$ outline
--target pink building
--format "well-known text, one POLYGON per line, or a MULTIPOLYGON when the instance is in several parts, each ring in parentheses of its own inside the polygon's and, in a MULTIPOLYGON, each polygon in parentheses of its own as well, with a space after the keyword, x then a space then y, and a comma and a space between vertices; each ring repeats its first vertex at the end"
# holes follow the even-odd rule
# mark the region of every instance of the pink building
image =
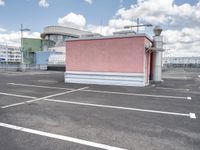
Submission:
POLYGON ((130 35, 122 35, 106 37, 99 37, 72 39, 66 41, 66 62, 65 83, 78 83, 93 84, 114 85, 137 86, 144 86, 149 84, 150 69, 151 59, 151 52, 146 48, 152 46, 152 41, 147 35, 143 34, 134 34, 130 35))

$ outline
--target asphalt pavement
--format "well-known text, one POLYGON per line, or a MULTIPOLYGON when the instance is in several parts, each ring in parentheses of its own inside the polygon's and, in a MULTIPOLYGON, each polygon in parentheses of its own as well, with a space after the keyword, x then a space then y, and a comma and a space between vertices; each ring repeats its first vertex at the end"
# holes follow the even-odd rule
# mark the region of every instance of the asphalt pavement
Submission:
POLYGON ((200 144, 200 72, 183 69, 176 69, 167 71, 163 73, 163 82, 154 84, 153 83, 146 87, 105 86, 101 85, 69 84, 64 84, 64 72, 51 71, 23 72, 0 72, 0 149, 3 150, 92 150, 100 149, 111 150, 162 150, 200 150, 200 144))

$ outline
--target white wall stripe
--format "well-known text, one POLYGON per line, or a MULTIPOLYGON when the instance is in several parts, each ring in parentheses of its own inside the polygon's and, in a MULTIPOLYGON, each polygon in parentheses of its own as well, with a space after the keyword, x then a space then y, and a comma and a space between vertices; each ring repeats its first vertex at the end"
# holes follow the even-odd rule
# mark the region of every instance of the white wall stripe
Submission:
POLYGON ((99 143, 97 143, 93 142, 80 139, 66 136, 61 135, 57 134, 50 133, 41 131, 28 128, 26 128, 18 126, 13 125, 0 122, 0 126, 2 127, 11 129, 19 131, 33 134, 47 137, 60 140, 64 141, 71 142, 79 144, 88 146, 102 149, 107 150, 127 150, 127 149, 115 147, 99 143))

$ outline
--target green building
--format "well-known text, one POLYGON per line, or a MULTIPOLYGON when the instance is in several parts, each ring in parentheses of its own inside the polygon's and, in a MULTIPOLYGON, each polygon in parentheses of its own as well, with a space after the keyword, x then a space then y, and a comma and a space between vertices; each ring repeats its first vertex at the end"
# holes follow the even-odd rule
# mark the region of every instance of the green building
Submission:
POLYGON ((55 42, 47 40, 42 39, 28 38, 23 38, 22 40, 23 46, 22 44, 23 50, 24 62, 27 64, 35 64, 35 60, 36 52, 39 51, 45 51, 50 47, 54 46, 55 44, 55 42))

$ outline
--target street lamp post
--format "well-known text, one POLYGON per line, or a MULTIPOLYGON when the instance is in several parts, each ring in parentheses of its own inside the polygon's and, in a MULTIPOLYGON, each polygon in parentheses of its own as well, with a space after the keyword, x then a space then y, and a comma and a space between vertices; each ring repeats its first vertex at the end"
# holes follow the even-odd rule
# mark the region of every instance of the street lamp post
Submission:
POLYGON ((23 49, 24 51, 23 46, 23 32, 25 31, 29 31, 31 30, 27 28, 23 28, 23 24, 21 24, 21 30, 20 28, 21 34, 21 71, 24 71, 25 69, 25 68, 24 64, 25 66, 24 61, 24 52, 23 49))

